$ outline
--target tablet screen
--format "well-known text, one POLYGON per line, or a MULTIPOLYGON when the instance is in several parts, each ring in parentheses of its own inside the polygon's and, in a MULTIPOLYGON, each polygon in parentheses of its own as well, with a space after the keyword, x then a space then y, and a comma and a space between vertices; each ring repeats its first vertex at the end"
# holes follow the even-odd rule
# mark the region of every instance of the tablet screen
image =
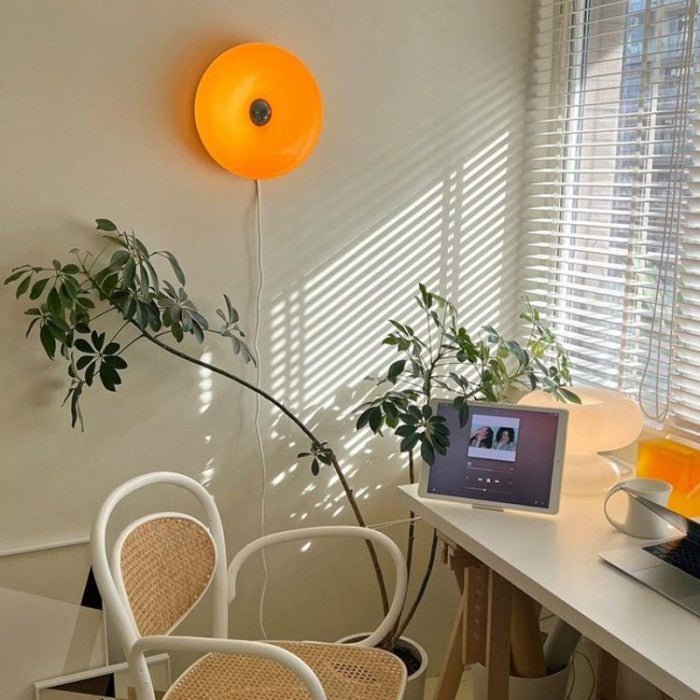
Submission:
POLYGON ((436 453, 434 463, 430 469, 427 490, 429 494, 488 501, 547 509, 550 505, 550 497, 561 413, 533 410, 522 407, 471 404, 468 422, 464 428, 460 428, 458 414, 449 402, 438 402, 437 413, 446 419, 450 432, 450 445, 445 456, 436 453))

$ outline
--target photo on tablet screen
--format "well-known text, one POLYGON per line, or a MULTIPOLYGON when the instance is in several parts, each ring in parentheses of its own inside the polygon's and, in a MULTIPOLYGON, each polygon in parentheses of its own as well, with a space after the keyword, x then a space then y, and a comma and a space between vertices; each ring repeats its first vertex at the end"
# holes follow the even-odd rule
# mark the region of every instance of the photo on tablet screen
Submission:
POLYGON ((510 462, 516 461, 520 422, 520 418, 502 417, 475 413, 472 417, 471 424, 468 451, 468 458, 482 458, 510 462))

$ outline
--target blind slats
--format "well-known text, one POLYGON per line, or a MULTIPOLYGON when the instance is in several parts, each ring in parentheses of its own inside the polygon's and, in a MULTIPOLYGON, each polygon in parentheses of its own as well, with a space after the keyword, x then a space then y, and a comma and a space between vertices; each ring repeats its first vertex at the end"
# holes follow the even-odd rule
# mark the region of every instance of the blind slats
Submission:
POLYGON ((528 114, 529 124, 529 172, 523 252, 526 289, 569 351, 575 378, 623 389, 637 396, 651 418, 700 430, 700 136, 694 65, 699 53, 696 35, 696 0, 540 0, 528 114))

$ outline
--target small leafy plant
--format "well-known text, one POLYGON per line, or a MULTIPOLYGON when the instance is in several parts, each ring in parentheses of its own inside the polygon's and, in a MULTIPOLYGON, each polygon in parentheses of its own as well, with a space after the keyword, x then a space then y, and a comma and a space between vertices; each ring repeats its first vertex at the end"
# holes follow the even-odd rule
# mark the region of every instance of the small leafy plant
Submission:
MULTIPOLYGON (((383 344, 395 347, 400 357, 391 362, 386 372, 374 381, 378 388, 388 388, 360 406, 356 426, 358 430, 367 428, 376 434, 392 433, 399 439, 399 451, 408 455, 409 483, 415 483, 414 451, 418 450, 425 463, 433 464, 437 453, 445 455, 450 444, 449 428, 444 417, 436 414, 431 404, 434 398, 449 398, 458 413, 461 427, 467 426, 470 401, 509 402, 517 395, 540 387, 562 400, 580 404, 580 399, 569 387, 571 383, 567 353, 527 297, 520 318, 527 327, 527 339, 524 343, 504 338, 491 324, 483 327, 483 336, 475 340, 458 321, 457 309, 450 301, 428 290, 425 285, 419 283, 419 293, 415 300, 422 313, 422 333, 417 332, 410 324, 389 320, 394 330, 383 339, 383 344)), ((437 534, 434 532, 428 563, 415 599, 391 635, 397 640, 411 621, 421 601, 431 575, 437 546, 437 534)), ((414 553, 415 523, 414 513, 409 513, 407 563, 410 578, 414 553)))
POLYGON ((386 372, 375 381, 378 387, 391 386, 388 390, 361 405, 356 429, 368 427, 375 435, 387 430, 399 437, 399 451, 411 454, 416 447, 429 465, 434 462, 435 454, 445 454, 449 445, 449 431, 444 418, 435 414, 431 405, 432 398, 449 397, 458 413, 461 426, 465 426, 469 416, 468 401, 505 402, 516 393, 541 388, 555 395, 559 400, 579 403, 579 397, 568 387, 571 383, 567 353, 541 318, 539 311, 526 299, 520 318, 528 327, 528 338, 524 344, 505 338, 491 325, 484 326, 482 338, 474 339, 459 322, 454 304, 419 284, 419 294, 415 299, 424 316, 425 333, 421 336, 408 324, 390 320, 394 330, 384 338, 383 343, 395 347, 401 357, 390 364, 386 372))

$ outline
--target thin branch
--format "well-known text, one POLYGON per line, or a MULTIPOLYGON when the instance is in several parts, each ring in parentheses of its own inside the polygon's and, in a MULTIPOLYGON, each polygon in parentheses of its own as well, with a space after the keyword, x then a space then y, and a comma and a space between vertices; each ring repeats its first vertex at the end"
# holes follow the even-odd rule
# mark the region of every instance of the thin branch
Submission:
POLYGON ((114 334, 109 342, 113 342, 115 339, 124 328, 130 323, 129 320, 126 320, 114 334))
POLYGON ((117 307, 113 306, 110 305, 110 307, 99 313, 94 316, 90 317, 91 322, 105 315, 114 311, 118 311, 117 307))
MULTIPOLYGON (((407 538, 406 562, 407 580, 410 584, 414 553, 415 531, 415 513, 411 510, 409 513, 409 520, 407 538)), ((410 484, 415 483, 414 452, 412 448, 408 453, 409 479, 410 484)), ((400 623, 400 619, 397 619, 391 633, 392 647, 400 635, 397 634, 400 623)))
POLYGON ((432 573, 434 566, 438 540, 436 529, 433 535, 429 560, 422 582, 413 604, 396 634, 396 639, 400 638, 410 623, 423 597, 432 573))
MULTIPOLYGON (((119 355, 123 354, 127 349, 139 340, 145 337, 143 333, 138 335, 123 347, 118 354, 119 355)), ((164 331, 153 336, 156 338, 160 337, 164 335, 168 335, 171 331, 164 331)))

